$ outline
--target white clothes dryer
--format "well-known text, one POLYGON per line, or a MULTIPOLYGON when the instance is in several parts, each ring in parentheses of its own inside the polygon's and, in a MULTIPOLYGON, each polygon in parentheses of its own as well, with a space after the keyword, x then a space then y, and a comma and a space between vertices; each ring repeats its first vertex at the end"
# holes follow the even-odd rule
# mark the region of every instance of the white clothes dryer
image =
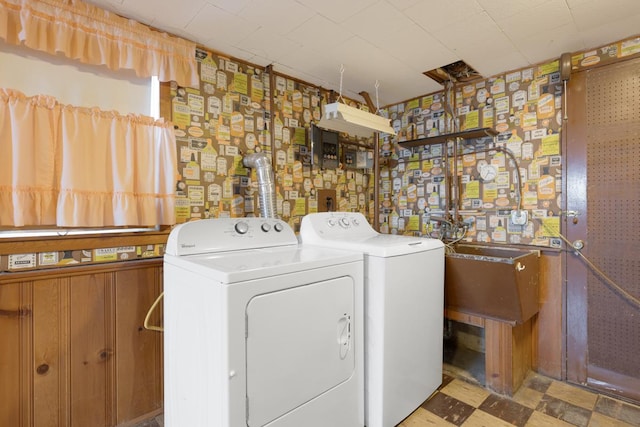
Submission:
POLYGON ((164 260, 164 288, 165 424, 169 427, 237 427, 241 426, 296 427, 360 427, 364 425, 363 338, 363 255, 317 247, 302 247, 288 224, 280 220, 259 218, 193 220, 175 227, 169 235, 164 260))
POLYGON ((380 234, 371 227, 364 216, 359 213, 334 212, 307 214, 301 221, 300 237, 304 247, 315 245, 350 250, 364 254, 365 334, 365 426, 370 427, 394 427, 409 415, 427 399, 442 382, 444 297, 444 245, 440 240, 426 238, 380 234))

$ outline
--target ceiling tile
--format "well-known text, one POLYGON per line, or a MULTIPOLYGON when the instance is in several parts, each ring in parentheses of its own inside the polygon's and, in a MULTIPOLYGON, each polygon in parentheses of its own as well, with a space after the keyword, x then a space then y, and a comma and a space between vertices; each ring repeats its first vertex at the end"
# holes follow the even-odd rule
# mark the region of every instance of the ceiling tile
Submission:
POLYGON ((296 0, 300 3, 314 10, 325 17, 336 23, 340 23, 362 10, 378 2, 380 0, 320 0, 296 0))
POLYGON ((423 0, 387 0, 388 3, 395 8, 400 11, 403 11, 408 8, 418 3, 423 0))
POLYGON ((449 0, 447 1, 432 1, 428 2, 422 1, 404 10, 404 14, 429 32, 446 29, 452 23, 480 14, 483 10, 476 0, 449 0))
POLYGON ((436 68, 456 61, 460 59, 457 55, 421 27, 414 23, 410 23, 394 33, 389 33, 382 39, 376 42, 375 45, 401 61, 405 64, 417 71, 422 72, 436 68))
POLYGON ((235 47, 249 51, 262 58, 268 60, 268 63, 276 61, 295 48, 300 47, 300 45, 291 40, 275 34, 269 29, 261 27, 238 42, 235 47))
POLYGON ((396 32, 408 25, 413 23, 411 20, 399 11, 391 6, 386 2, 382 1, 361 11, 344 21, 341 25, 364 39, 377 41, 385 37, 387 34, 396 32), (374 23, 381 23, 385 23, 381 26, 374 23))
POLYGON ((640 14, 634 14, 613 22, 605 21, 600 25, 590 28, 580 33, 584 42, 585 48, 596 48, 608 44, 613 41, 621 40, 639 33, 638 24, 640 21, 640 14))
POLYGON ((486 78, 507 72, 512 70, 529 66, 531 64, 518 50, 513 50, 506 52, 492 53, 468 52, 464 60, 485 78, 486 78))
POLYGON ((184 0, 178 4, 174 1, 170 0, 125 0, 122 6, 127 8, 129 16, 141 22, 147 22, 150 18, 153 25, 161 27, 166 25, 175 28, 185 28, 190 21, 201 11, 207 2, 204 0, 184 0))
POLYGON ((331 89, 334 84, 336 88, 339 82, 339 73, 340 67, 336 65, 332 57, 323 53, 317 52, 305 47, 300 47, 295 49, 291 49, 288 53, 284 55, 273 65, 277 72, 282 67, 286 67, 290 69, 297 69, 306 74, 316 76, 314 81, 310 82, 316 84, 326 84, 326 89, 331 89))
POLYGON ((284 35, 302 24, 314 16, 315 12, 311 9, 293 0, 273 0, 267 1, 260 0, 250 3, 242 12, 242 17, 248 21, 268 29, 274 34, 284 35))
POLYGON ((498 52, 502 50, 510 51, 515 47, 510 39, 503 33, 500 27, 484 12, 452 23, 446 28, 433 33, 434 37, 438 39, 441 43, 447 46, 457 54, 464 60, 465 58, 464 53, 474 51, 482 53, 498 52))
POLYGON ((501 0, 477 0, 478 2, 494 20, 502 20, 521 13, 526 13, 527 10, 541 5, 544 7, 549 7, 544 5, 554 1, 564 3, 564 0, 511 0, 507 1, 501 0))
POLYGON ((245 37, 248 32, 252 32, 257 30, 259 26, 251 23, 235 15, 211 5, 207 4, 194 18, 186 27, 185 30, 194 35, 194 41, 199 42, 213 48, 225 52, 225 46, 230 45, 234 46, 245 37))
POLYGON ((537 35, 515 41, 517 48, 527 60, 531 64, 539 63, 543 61, 550 60, 558 57, 565 52, 574 52, 585 48, 582 36, 576 32, 575 26, 572 22, 564 26, 545 31, 543 35, 537 35))
POLYGON ((315 15, 287 34, 288 38, 312 49, 319 51, 326 51, 330 52, 333 47, 339 45, 354 36, 353 33, 323 16, 319 15, 315 15))
MULTIPOLYGON (((609 25, 617 21, 626 19, 627 17, 640 14, 640 1, 636 0, 619 0, 616 2, 605 2, 593 0, 583 0, 579 2, 569 2, 569 8, 579 31, 588 31, 605 23, 609 25)), ((637 23, 634 30, 638 31, 637 23)))
POLYGON ((87 0, 88 2, 200 44, 220 53, 262 66, 272 63, 292 76, 334 90, 339 88, 340 64, 345 64, 345 92, 357 97, 362 89, 374 94, 375 79, 380 81, 380 102, 393 103, 437 90, 442 87, 420 73, 462 59, 486 77, 555 58, 568 51, 576 52, 599 47, 638 34, 640 18, 640 0, 336 0, 87 0))
POLYGON ((263 67, 270 65, 268 60, 257 55, 252 52, 239 48, 231 46, 226 47, 224 52, 218 53, 222 56, 236 59, 245 61, 251 64, 257 65, 263 67))
POLYGON ((380 106, 388 105, 400 101, 407 100, 442 90, 443 86, 424 75, 410 72, 405 69, 399 69, 394 73, 394 77, 391 81, 387 81, 379 87, 380 97, 380 106))
POLYGON ((509 17, 495 20, 507 36, 514 40, 528 38, 534 36, 543 36, 546 31, 563 26, 573 21, 570 11, 565 2, 554 0, 529 8, 509 17))
POLYGON ((208 3, 226 11, 233 14, 237 14, 241 12, 245 8, 249 7, 253 0, 207 0, 207 4, 208 3))

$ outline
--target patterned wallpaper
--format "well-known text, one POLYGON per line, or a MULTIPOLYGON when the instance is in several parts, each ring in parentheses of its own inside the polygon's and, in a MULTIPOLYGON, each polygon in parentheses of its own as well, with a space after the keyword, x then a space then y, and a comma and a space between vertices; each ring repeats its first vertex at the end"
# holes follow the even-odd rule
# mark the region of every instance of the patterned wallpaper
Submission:
MULTIPOLYGON (((397 142, 479 127, 490 127, 499 132, 494 143, 512 152, 519 166, 501 152, 473 152, 488 149, 494 142, 491 137, 460 142, 457 160, 460 216, 469 227, 464 239, 473 242, 559 247, 561 242, 555 235, 560 226, 562 189, 562 163, 561 143, 563 90, 558 61, 551 62, 464 84, 458 84, 441 92, 420 96, 402 103, 385 107, 380 113, 391 119, 398 136, 381 135, 380 215, 381 233, 439 236, 442 227, 437 219, 445 214, 447 180, 444 174, 445 144, 436 144, 410 149, 401 148, 397 142), (516 173, 520 174, 523 183, 522 206, 532 217, 525 226, 510 224, 509 212, 516 207, 515 195, 516 173), (493 164, 497 175, 484 181, 479 172, 484 164, 493 164)), ((321 106, 333 96, 330 92, 294 79, 256 67, 199 49, 197 53, 201 83, 198 89, 170 86, 168 99, 162 98, 160 103, 170 105, 169 117, 176 126, 179 176, 176 181, 178 223, 194 218, 226 216, 240 217, 259 214, 255 173, 242 166, 242 155, 263 150, 270 155, 275 149, 278 214, 296 229, 302 216, 318 210, 320 190, 336 191, 337 210, 362 212, 372 223, 374 211, 373 177, 371 169, 350 168, 344 161, 338 169, 322 169, 307 162, 309 124, 320 117, 321 106), (274 98, 274 112, 270 110, 272 93, 274 98), (269 118, 274 113, 274 130, 269 118)), ((104 248, 78 251, 12 254, 0 256, 0 271, 18 271, 163 256, 163 244, 140 247, 104 248)), ((623 58, 640 55, 640 37, 636 36, 594 49, 573 54, 571 60, 573 72, 608 64, 623 58)), ((373 154, 364 147, 372 142, 341 136, 343 148, 373 154)), ((363 107, 353 100, 345 100, 352 106, 363 107)))
MULTIPOLYGON (((201 83, 198 89, 171 86, 171 119, 176 126, 179 160, 178 170, 180 175, 176 184, 178 223, 197 218, 220 217, 241 217, 259 214, 257 187, 255 172, 244 167, 241 162, 244 155, 255 152, 264 152, 273 159, 277 188, 277 214, 297 229, 302 215, 318 211, 318 190, 335 190, 337 210, 359 211, 372 220, 373 204, 371 170, 347 168, 343 163, 336 169, 322 169, 310 162, 309 137, 311 120, 320 120, 321 107, 330 98, 330 92, 283 75, 232 60, 200 49, 198 55, 201 83)), ((367 143, 350 139, 344 134, 340 141, 367 143)))
MULTIPOLYGON (((446 215, 447 189, 454 183, 458 194, 460 219, 467 229, 463 239, 472 242, 560 247, 561 241, 557 237, 562 211, 562 159, 561 145, 563 86, 559 70, 559 60, 467 83, 458 83, 441 92, 420 96, 402 103, 385 107, 380 113, 390 118, 398 136, 381 135, 380 215, 381 233, 440 236, 443 231, 441 219, 446 215), (433 144, 406 150, 397 142, 489 126, 500 133, 495 137, 461 141, 458 146, 457 165, 453 164, 453 145, 433 144), (518 173, 522 183, 521 202, 531 217, 526 225, 514 225, 510 220, 510 212, 517 207, 516 196, 518 173), (445 177, 445 155, 448 151, 450 172, 457 166, 458 174, 445 177), (495 173, 494 177, 480 176, 483 168, 495 173), (512 157, 501 151, 491 151, 493 144, 507 150, 512 157)), ((319 191, 336 191, 336 210, 363 212, 372 222, 374 210, 373 175, 370 169, 350 169, 343 163, 336 169, 324 169, 309 163, 309 128, 311 121, 319 119, 322 106, 333 94, 323 89, 271 71, 259 68, 206 51, 198 51, 201 86, 196 90, 171 86, 172 121, 177 125, 180 175, 177 184, 179 223, 194 218, 226 216, 238 217, 259 214, 255 172, 242 167, 242 155, 263 150, 275 160, 278 214, 296 229, 302 216, 319 210, 319 191)), ((637 53, 640 40, 635 38, 572 56, 573 71, 637 53)), ((352 140, 364 146, 372 142, 352 140)), ((348 142, 348 136, 342 134, 341 139, 348 142)))
MULTIPOLYGON (((467 83, 459 83, 439 93, 419 97, 400 104, 388 106, 385 111, 399 135, 394 138, 385 135, 380 156, 397 160, 397 166, 381 170, 381 231, 399 234, 440 236, 444 233, 440 219, 446 215, 446 187, 456 183, 458 188, 460 218, 467 227, 466 233, 454 236, 470 242, 533 245, 547 247, 560 247, 559 231, 562 212, 562 172, 561 133, 563 122, 563 84, 559 70, 559 59, 550 62, 467 83), (461 141, 458 146, 457 167, 458 175, 445 176, 444 158, 446 149, 451 159, 454 153, 453 143, 428 145, 409 149, 402 148, 398 142, 484 127, 492 128, 500 133, 495 137, 461 141), (527 210, 530 218, 526 225, 513 225, 510 220, 511 210, 516 209, 517 173, 522 181, 522 208, 527 210), (492 165, 496 176, 483 178, 480 172, 487 164, 492 165), (494 146, 509 150, 515 160, 501 151, 487 151, 494 146)), ((584 52, 573 54, 571 58, 573 72, 640 53, 640 36, 584 52)), ((453 160, 449 161, 449 172, 454 170, 453 160)))
POLYGON ((386 138, 382 154, 398 158, 398 167, 382 172, 382 198, 384 207, 380 220, 384 229, 392 233, 440 236, 443 217, 447 214, 447 191, 458 193, 460 219, 468 226, 464 240, 485 243, 527 244, 553 246, 560 243, 549 237, 559 226, 562 187, 561 170, 562 163, 560 133, 563 122, 561 106, 563 87, 557 61, 451 87, 440 93, 414 99, 402 104, 388 107, 388 113, 399 133, 397 138, 386 138), (494 138, 489 137, 458 142, 455 166, 453 160, 454 142, 404 149, 397 142, 484 127, 495 129, 499 134, 494 138), (518 178, 518 173, 522 183, 522 205, 535 219, 524 225, 513 225, 510 220, 511 210, 518 207, 516 200, 518 178), (494 145, 509 150, 513 157, 501 151, 487 151, 494 145), (481 169, 490 165, 491 175, 481 176, 481 169), (450 160, 446 177, 445 156, 447 150, 450 160), (458 176, 453 175, 457 166, 458 176))

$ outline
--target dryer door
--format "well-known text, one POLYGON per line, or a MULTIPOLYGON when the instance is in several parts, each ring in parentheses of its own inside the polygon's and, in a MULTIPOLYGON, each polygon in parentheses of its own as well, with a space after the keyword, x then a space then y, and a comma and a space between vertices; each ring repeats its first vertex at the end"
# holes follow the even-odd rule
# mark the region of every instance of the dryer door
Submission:
POLYGON ((246 308, 247 324, 246 353, 247 369, 247 425, 252 426, 263 426, 321 395, 346 380, 354 373, 355 363, 351 322, 354 317, 354 284, 351 277, 342 277, 261 295, 252 298, 246 308))

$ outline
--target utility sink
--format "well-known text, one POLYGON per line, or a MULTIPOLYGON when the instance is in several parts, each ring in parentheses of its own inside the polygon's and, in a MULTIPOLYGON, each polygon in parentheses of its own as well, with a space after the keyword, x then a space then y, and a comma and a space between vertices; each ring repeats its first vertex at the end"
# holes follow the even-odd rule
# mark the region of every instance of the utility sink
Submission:
POLYGON ((512 323, 524 323, 539 311, 539 251, 485 246, 457 244, 454 248, 456 253, 447 253, 445 257, 445 305, 449 308, 468 313, 512 323))

